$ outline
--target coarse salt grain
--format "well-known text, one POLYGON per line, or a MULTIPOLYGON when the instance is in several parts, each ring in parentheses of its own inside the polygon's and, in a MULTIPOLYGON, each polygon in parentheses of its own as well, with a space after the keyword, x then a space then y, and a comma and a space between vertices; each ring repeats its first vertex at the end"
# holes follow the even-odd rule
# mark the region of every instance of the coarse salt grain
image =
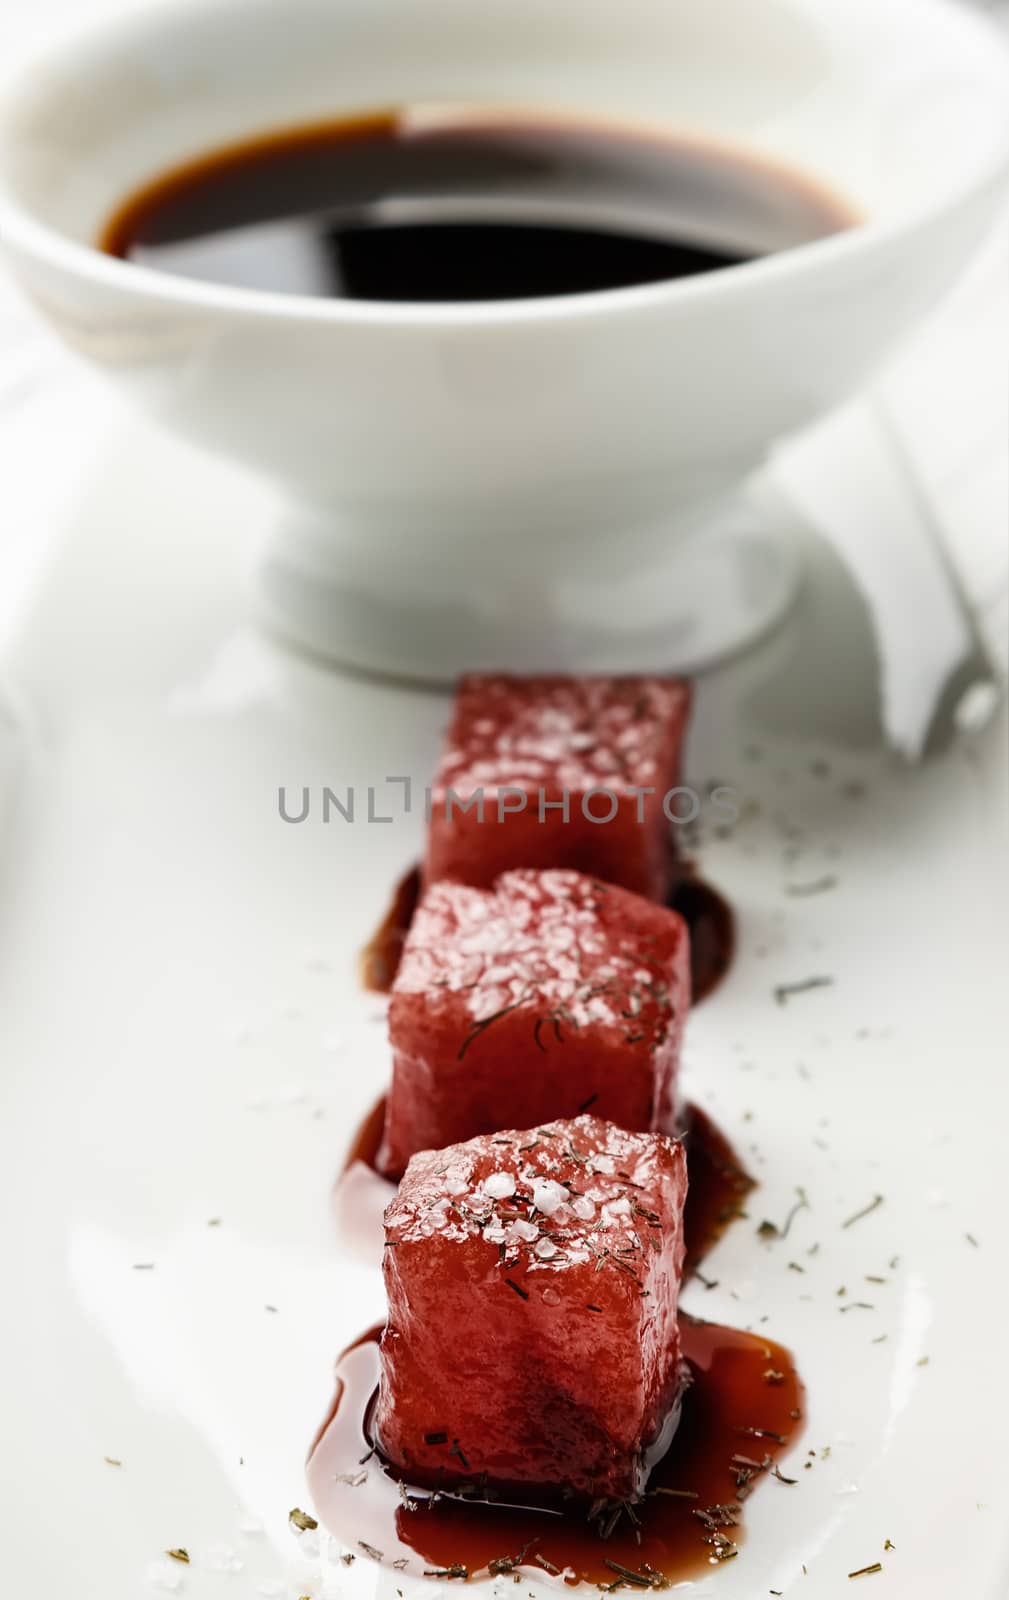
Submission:
POLYGON ((550 1239, 540 1238, 535 1247, 535 1254, 541 1259, 548 1260, 554 1257, 557 1253, 557 1248, 550 1239))
POLYGON ((175 1593, 180 1590, 182 1583, 182 1574, 177 1564, 169 1561, 157 1561, 148 1567, 146 1575, 147 1583, 155 1589, 168 1593, 175 1593))
POLYGON ((518 1219, 511 1224, 508 1230, 508 1242, 514 1242, 518 1240, 527 1243, 532 1243, 539 1238, 540 1230, 536 1225, 522 1219, 518 1219))
POLYGON ((574 1215, 580 1220, 587 1221, 592 1219, 595 1214, 595 1204, 586 1197, 578 1197, 572 1203, 571 1209, 574 1215))
POLYGON ((494 1200, 506 1199, 515 1193, 516 1185, 514 1174, 507 1172, 494 1172, 484 1179, 482 1186, 484 1193, 494 1200))
POLYGON ((534 1207, 543 1214, 547 1216, 553 1216, 560 1206, 566 1202, 568 1198, 567 1190, 554 1180, 534 1180, 532 1198, 534 1207))
POLYGON ((226 1574, 238 1574, 243 1571, 244 1563, 228 1546, 213 1546, 206 1556, 204 1564, 209 1571, 226 1574))

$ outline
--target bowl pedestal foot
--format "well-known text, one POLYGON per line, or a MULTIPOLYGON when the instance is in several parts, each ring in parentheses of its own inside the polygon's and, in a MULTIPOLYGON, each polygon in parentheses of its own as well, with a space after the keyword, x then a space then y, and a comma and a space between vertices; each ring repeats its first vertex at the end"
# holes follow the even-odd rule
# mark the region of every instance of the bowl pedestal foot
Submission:
POLYGON ((483 557, 476 542, 438 547, 427 528, 413 540, 355 537, 342 539, 329 528, 289 525, 276 532, 255 574, 256 610, 267 630, 311 654, 370 673, 441 684, 468 670, 604 672, 656 671, 694 674, 754 644, 785 616, 799 589, 800 561, 792 540, 765 523, 746 497, 738 495, 701 515, 693 534, 663 538, 661 524, 652 526, 649 539, 621 534, 558 546, 555 529, 543 542, 550 561, 537 561, 528 533, 503 556, 497 540, 483 557))

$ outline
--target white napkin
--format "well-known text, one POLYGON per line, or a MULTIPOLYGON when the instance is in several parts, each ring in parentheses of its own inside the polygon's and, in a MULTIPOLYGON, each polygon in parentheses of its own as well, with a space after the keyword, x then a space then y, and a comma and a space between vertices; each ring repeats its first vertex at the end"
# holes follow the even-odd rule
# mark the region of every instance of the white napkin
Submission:
POLYGON ((953 721, 973 726, 990 715, 1009 676, 1009 390, 1009 220, 953 296, 864 397, 842 409, 778 453, 770 475, 807 522, 833 543, 863 593, 874 623, 882 668, 883 724, 891 745, 910 760, 921 757, 939 712, 953 694, 953 721))

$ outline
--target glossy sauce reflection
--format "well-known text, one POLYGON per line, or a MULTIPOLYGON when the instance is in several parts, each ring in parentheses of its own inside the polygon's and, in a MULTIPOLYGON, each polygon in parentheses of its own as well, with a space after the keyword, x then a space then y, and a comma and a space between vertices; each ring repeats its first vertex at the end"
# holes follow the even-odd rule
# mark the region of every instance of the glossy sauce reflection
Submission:
POLYGON ((512 300, 624 288, 711 272, 830 235, 856 221, 851 208, 820 184, 749 152, 655 130, 543 113, 409 105, 275 131, 207 153, 159 175, 125 198, 99 234, 99 247, 111 254, 175 275, 247 289, 354 300, 432 303, 512 300))
POLYGON ((325 1526, 350 1549, 409 1573, 461 1577, 511 1570, 507 1563, 524 1550, 527 1569, 600 1584, 614 1584, 622 1567, 639 1579, 625 1579, 623 1587, 650 1587, 649 1570, 669 1581, 681 1580, 734 1557, 742 1537, 741 1514, 749 1494, 766 1478, 778 1479, 766 1492, 789 1493, 791 1484, 777 1473, 776 1462, 800 1432, 804 1392, 789 1352, 762 1337, 681 1316, 681 1339, 692 1379, 684 1398, 681 1422, 668 1452, 654 1469, 643 1501, 621 1514, 605 1541, 583 1508, 520 1506, 413 1489, 401 1484, 375 1448, 369 1425, 379 1373, 378 1328, 371 1331, 340 1358, 335 1405, 313 1449, 308 1469, 314 1503, 325 1526))

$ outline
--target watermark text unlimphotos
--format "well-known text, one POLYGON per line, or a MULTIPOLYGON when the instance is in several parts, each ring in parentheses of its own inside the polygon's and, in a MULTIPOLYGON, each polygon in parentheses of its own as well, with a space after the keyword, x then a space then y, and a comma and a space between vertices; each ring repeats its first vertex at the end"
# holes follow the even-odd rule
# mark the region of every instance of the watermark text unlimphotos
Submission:
POLYGON ((737 790, 727 785, 711 785, 700 791, 689 786, 676 786, 661 792, 654 786, 625 785, 617 789, 603 785, 585 789, 552 788, 478 787, 461 794, 450 788, 420 787, 408 776, 386 776, 380 785, 349 785, 341 787, 279 786, 278 811, 281 821, 295 826, 312 820, 324 823, 388 825, 422 807, 426 821, 464 817, 479 824, 502 824, 509 818, 526 812, 543 824, 557 820, 565 824, 580 819, 597 826, 632 817, 640 826, 656 816, 657 805, 668 824, 686 826, 698 822, 707 806, 719 823, 730 825, 738 820, 737 790))

